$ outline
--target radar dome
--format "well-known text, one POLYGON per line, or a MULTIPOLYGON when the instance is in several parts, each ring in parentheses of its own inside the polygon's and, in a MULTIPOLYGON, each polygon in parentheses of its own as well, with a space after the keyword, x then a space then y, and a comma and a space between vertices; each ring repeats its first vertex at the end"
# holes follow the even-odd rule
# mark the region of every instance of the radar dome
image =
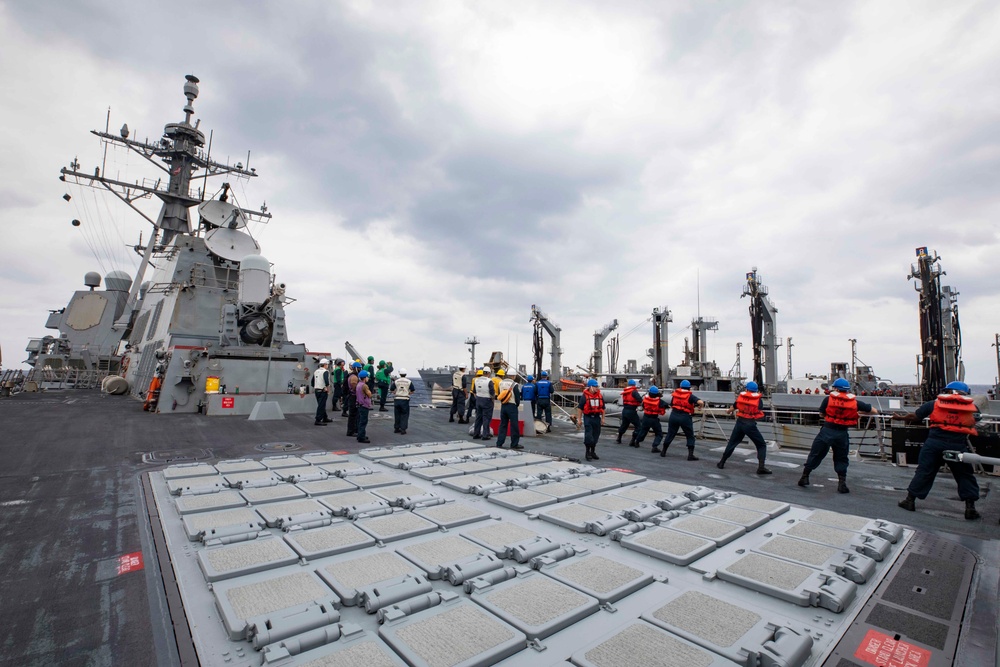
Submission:
POLYGON ((114 270, 105 275, 105 284, 108 290, 113 291, 130 291, 132 281, 131 277, 123 271, 119 270, 114 270))
POLYGON ((86 273, 84 279, 84 285, 93 289, 101 285, 101 277, 99 273, 92 271, 86 273))
POLYGON ((271 291, 271 282, 270 263, 266 258, 260 255, 251 254, 245 256, 240 260, 239 279, 239 301, 245 304, 258 305, 267 300, 271 291))

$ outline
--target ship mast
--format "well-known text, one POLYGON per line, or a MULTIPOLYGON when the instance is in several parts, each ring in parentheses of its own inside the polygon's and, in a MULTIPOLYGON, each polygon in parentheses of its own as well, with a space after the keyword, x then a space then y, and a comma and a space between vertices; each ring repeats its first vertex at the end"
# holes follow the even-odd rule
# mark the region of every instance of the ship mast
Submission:
MULTIPOLYGON (((138 303, 138 292, 153 252, 168 246, 177 234, 192 234, 189 208, 204 201, 204 192, 191 193, 192 182, 199 178, 231 174, 239 178, 248 178, 257 176, 255 169, 244 168, 243 164, 229 165, 212 160, 201 150, 205 143, 205 134, 199 130, 200 120, 192 124, 193 102, 198 96, 198 77, 187 75, 183 91, 188 103, 183 107, 184 121, 165 125, 162 139, 156 142, 130 140, 128 126, 123 126, 118 136, 95 130, 91 132, 109 144, 120 145, 138 154, 168 175, 166 184, 160 179, 151 185, 137 182, 130 183, 110 178, 97 166, 92 173, 82 173, 75 158, 68 168, 61 168, 60 180, 71 178, 78 184, 106 189, 148 221, 154 228, 128 295, 128 304, 114 328, 128 335, 138 303), (136 200, 157 196, 162 202, 158 217, 154 220, 136 206, 136 200)), ((263 222, 271 218, 264 205, 259 211, 238 209, 249 218, 263 222)))
POLYGON ((957 298, 958 293, 948 286, 942 286, 940 278, 945 274, 940 265, 940 258, 935 251, 928 252, 927 247, 916 248, 917 263, 912 265, 907 279, 916 279, 915 289, 919 294, 918 308, 920 320, 921 354, 920 363, 921 373, 920 384, 922 400, 929 401, 938 395, 948 382, 964 379, 964 367, 961 360, 961 333, 958 316, 957 298))
POLYGON ((775 336, 777 310, 768 298, 768 288, 759 281, 756 267, 752 267, 752 271, 746 274, 746 280, 741 297, 750 297, 749 311, 751 322, 753 361, 753 380, 759 385, 773 387, 777 381, 777 371, 776 354, 779 344, 775 336))

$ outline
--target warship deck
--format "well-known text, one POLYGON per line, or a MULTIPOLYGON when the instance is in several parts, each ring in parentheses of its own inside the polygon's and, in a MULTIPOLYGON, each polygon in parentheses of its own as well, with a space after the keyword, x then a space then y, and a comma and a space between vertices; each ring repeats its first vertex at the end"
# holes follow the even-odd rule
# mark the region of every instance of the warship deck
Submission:
MULTIPOLYGON (((407 436, 393 435, 390 420, 372 419, 367 448, 412 445, 405 450, 361 451, 340 418, 320 429, 305 414, 274 422, 194 415, 149 415, 135 401, 84 390, 17 395, 0 401, 4 484, 0 485, 0 663, 12 665, 261 665, 341 664, 528 665, 728 665, 760 658, 765 664, 853 666, 899 664, 984 666, 997 664, 997 603, 1000 574, 1000 500, 992 493, 993 477, 981 477, 983 521, 964 521, 953 480, 944 474, 914 515, 895 506, 914 469, 861 460, 851 463, 849 495, 836 494, 831 463, 826 460, 807 489, 796 487, 804 452, 769 453, 773 476, 758 478, 750 453, 734 456, 724 471, 715 468, 722 442, 698 441, 699 462, 687 462, 676 441, 665 459, 617 444, 606 429, 594 468, 530 457, 497 459, 440 410, 413 409, 407 436), (286 462, 317 480, 239 485, 240 479, 285 478, 286 462), (483 496, 468 489, 526 479, 526 488, 483 496), (173 490, 219 479, 219 493, 174 496, 173 490), (404 456, 433 465, 404 468, 386 463, 404 456), (214 530, 219 545, 193 539, 214 530), (250 528, 239 534, 232 525, 246 520, 250 528)), ((565 423, 550 434, 522 440, 526 453, 576 459, 583 451, 581 436, 565 423)))

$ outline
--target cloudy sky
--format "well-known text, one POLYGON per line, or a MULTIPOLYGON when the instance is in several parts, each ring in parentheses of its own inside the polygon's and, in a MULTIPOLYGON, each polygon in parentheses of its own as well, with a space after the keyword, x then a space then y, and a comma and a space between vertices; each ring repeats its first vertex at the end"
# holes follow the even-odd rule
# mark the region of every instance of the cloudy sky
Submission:
MULTIPOLYGON (((135 137, 158 139, 164 123, 182 120, 184 74, 202 79, 195 114, 213 134, 213 157, 251 162, 261 177, 233 185, 240 204, 253 209, 265 201, 275 218, 255 233, 295 302, 288 310, 291 337, 313 349, 343 355, 343 340, 409 369, 465 361, 468 335, 518 361, 530 363, 530 305, 537 304, 562 328, 564 363, 586 365, 596 329, 618 318, 622 359, 643 359, 652 342, 651 308, 667 305, 673 313, 670 363, 678 363, 690 320, 700 312, 720 322, 708 352, 726 372, 744 343, 743 368, 750 366, 747 300, 740 298, 745 273, 756 266, 778 309, 778 336, 794 338, 793 374, 827 372, 830 361, 850 361, 849 337, 858 339, 858 357, 887 379, 911 383, 919 347, 916 292, 907 277, 917 245, 936 249, 960 298, 967 380, 990 384, 997 373, 993 334, 1000 332, 998 281, 1000 190, 1000 5, 994 2, 523 2, 304 2, 122 3, 0 0, 0 152, 0 338, 5 368, 20 362, 28 338, 45 335, 46 310, 63 307, 88 270, 134 269, 138 259, 125 248, 149 226, 111 197, 57 181, 59 168, 78 157, 85 172, 102 161, 102 145, 88 131, 127 122, 135 137)), ((159 174, 134 155, 110 150, 105 173, 135 180, 159 174)))

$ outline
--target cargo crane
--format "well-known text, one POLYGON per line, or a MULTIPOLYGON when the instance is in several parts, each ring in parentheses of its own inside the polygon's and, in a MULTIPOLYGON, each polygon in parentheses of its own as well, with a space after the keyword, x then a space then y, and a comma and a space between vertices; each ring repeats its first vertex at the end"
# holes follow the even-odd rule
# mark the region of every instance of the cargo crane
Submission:
POLYGON ((534 370, 536 376, 540 375, 543 365, 544 341, 543 332, 548 334, 552 339, 550 377, 553 384, 557 384, 561 376, 561 353, 560 340, 561 328, 553 323, 535 304, 531 306, 531 319, 534 323, 533 349, 534 355, 534 370))
POLYGON ((592 356, 590 365, 595 376, 600 376, 603 372, 602 346, 604 342, 613 331, 618 328, 618 320, 614 319, 613 321, 594 333, 594 350, 592 356))
POLYGON ((668 362, 668 323, 672 321, 672 313, 665 305, 662 309, 654 308, 652 312, 652 319, 654 326, 654 345, 652 349, 653 373, 653 381, 663 387, 667 387, 670 377, 670 372, 668 362))
POLYGON ((741 297, 750 297, 749 313, 751 320, 753 359, 753 380, 759 384, 774 388, 777 382, 776 354, 779 344, 775 335, 777 310, 769 300, 767 287, 759 281, 756 267, 752 267, 752 271, 746 274, 746 280, 741 297))
POLYGON ((919 294, 919 306, 921 349, 920 365, 921 369, 920 386, 922 400, 928 401, 936 397, 949 382, 964 379, 964 366, 961 359, 961 334, 957 302, 958 292, 947 286, 942 286, 940 277, 946 273, 941 269, 939 256, 925 247, 916 248, 917 263, 911 266, 911 271, 907 278, 919 281, 913 286, 919 294))

